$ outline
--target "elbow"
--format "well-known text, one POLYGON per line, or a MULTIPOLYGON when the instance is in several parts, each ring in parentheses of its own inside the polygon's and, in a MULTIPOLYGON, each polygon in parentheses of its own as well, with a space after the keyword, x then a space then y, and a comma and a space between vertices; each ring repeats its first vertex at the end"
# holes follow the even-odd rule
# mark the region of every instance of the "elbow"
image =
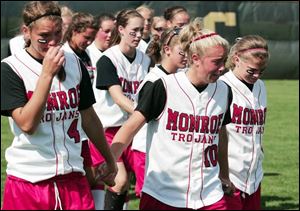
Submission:
POLYGON ((36 129, 36 127, 28 125, 25 125, 19 128, 25 133, 29 135, 33 135, 35 133, 36 129))

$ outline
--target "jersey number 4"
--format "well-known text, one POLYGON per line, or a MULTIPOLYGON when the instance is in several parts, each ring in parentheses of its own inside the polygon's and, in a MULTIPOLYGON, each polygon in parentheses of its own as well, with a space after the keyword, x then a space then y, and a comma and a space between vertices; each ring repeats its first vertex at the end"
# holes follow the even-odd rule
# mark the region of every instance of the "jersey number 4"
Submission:
POLYGON ((78 119, 74 119, 72 123, 71 123, 69 128, 67 132, 67 134, 68 134, 70 138, 74 138, 75 142, 76 143, 80 142, 80 136, 79 132, 77 128, 78 119))

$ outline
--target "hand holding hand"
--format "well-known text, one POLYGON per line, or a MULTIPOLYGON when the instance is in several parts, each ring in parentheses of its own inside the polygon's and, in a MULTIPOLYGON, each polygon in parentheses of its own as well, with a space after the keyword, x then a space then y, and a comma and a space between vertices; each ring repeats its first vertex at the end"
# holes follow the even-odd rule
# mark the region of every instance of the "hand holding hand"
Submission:
POLYGON ((107 185, 111 187, 115 185, 115 181, 114 180, 117 174, 117 167, 115 163, 111 165, 106 164, 108 163, 103 163, 97 168, 96 177, 96 181, 102 180, 100 181, 102 181, 107 185))
POLYGON ((222 184, 222 188, 224 192, 224 194, 231 196, 233 196, 233 195, 235 191, 235 187, 232 182, 228 179, 221 179, 222 184))

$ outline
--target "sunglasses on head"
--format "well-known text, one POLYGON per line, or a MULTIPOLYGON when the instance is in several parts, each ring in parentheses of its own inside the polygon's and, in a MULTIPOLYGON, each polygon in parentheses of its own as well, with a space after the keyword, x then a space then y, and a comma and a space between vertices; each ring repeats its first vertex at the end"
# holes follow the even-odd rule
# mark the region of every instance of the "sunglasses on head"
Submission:
POLYGON ((174 28, 173 30, 168 33, 172 33, 169 38, 166 44, 167 45, 169 45, 172 39, 175 35, 179 35, 180 32, 182 28, 174 28))

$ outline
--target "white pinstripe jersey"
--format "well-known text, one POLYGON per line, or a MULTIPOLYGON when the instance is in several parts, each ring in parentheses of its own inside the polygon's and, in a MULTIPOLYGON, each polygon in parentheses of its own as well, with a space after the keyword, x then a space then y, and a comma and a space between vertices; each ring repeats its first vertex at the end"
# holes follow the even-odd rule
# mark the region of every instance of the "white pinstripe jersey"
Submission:
POLYGON ((217 154, 219 138, 218 132, 221 127, 228 105, 228 88, 224 82, 218 81, 214 83, 210 83, 201 93, 191 84, 184 72, 168 75, 162 78, 166 89, 166 94, 167 98, 165 108, 158 120, 148 122, 146 171, 143 191, 164 203, 176 207, 196 209, 213 204, 223 197, 223 193, 219 177, 219 167, 217 161, 217 154))
POLYGON ((96 88, 97 69, 97 62, 101 57, 103 54, 96 46, 94 41, 91 45, 90 44, 86 50, 86 51, 90 57, 92 62, 92 66, 96 67, 95 76, 94 74, 95 79, 92 84, 93 90, 95 96, 96 102, 97 103, 93 104, 94 109, 98 115, 101 111, 102 102, 105 97, 106 91, 102 90, 96 88))
MULTIPOLYGON (((148 125, 146 122, 145 124, 138 132, 134 137, 133 139, 131 148, 138 151, 146 153, 146 143, 147 125, 148 125)), ((166 75, 168 75, 157 66, 155 66, 155 67, 151 69, 149 73, 147 74, 142 83, 139 87, 137 92, 136 99, 136 103, 138 100, 138 94, 146 82, 151 81, 149 82, 154 82, 158 79, 166 75)))
POLYGON ((151 41, 151 39, 147 44, 147 42, 142 39, 141 39, 138 46, 137 45, 137 49, 138 49, 144 53, 146 53, 146 51, 151 41))
MULTIPOLYGON (((14 121, 10 127, 15 137, 11 146, 6 150, 7 170, 7 175, 13 175, 31 182, 37 182, 48 179, 54 176, 74 172, 81 172, 85 174, 83 167, 83 159, 81 156, 81 133, 76 129, 81 128, 81 117, 78 108, 80 95, 79 88, 82 76, 80 65, 76 55, 65 52, 65 69, 67 77, 65 81, 60 83, 56 76, 53 80, 46 106, 41 121, 33 135, 28 135, 21 130, 14 121)), ((4 60, 23 81, 24 83, 28 99, 31 97, 36 87, 37 82, 42 70, 42 65, 34 59, 24 50, 4 60)))
POLYGON ((95 67, 92 62, 92 64, 87 64, 84 60, 83 62, 82 58, 78 57, 71 47, 70 46, 69 42, 66 42, 63 46, 63 50, 66 52, 73 53, 80 59, 85 66, 89 74, 91 81, 92 85, 94 83, 96 76, 95 78, 96 66, 95 67))
POLYGON ((9 40, 9 46, 11 54, 12 55, 20 51, 21 50, 23 50, 25 46, 25 42, 24 37, 21 33, 20 35, 18 35, 14 37, 9 40))
POLYGON ((262 149, 262 139, 264 132, 264 128, 267 106, 267 100, 265 87, 263 82, 259 79, 254 85, 252 91, 231 72, 233 71, 229 71, 220 78, 226 82, 232 89, 233 97, 232 103, 230 109, 232 119, 231 123, 226 125, 229 137, 228 150, 228 157, 230 173, 230 178, 234 185, 240 190, 249 194, 255 193, 263 177, 262 163, 264 155, 262 149))
MULTIPOLYGON (((135 95, 139 86, 146 75, 150 64, 150 58, 146 55, 136 48, 136 55, 135 59, 131 64, 127 59, 120 50, 119 45, 115 45, 104 52, 104 54, 111 60, 113 64, 116 68, 123 92, 125 96, 134 101, 135 99, 135 95)), ((101 105, 96 111, 102 122, 104 128, 111 127, 121 126, 128 118, 128 113, 120 108, 113 100, 111 96, 107 90, 101 90, 105 93, 103 98, 98 101, 101 105)))

